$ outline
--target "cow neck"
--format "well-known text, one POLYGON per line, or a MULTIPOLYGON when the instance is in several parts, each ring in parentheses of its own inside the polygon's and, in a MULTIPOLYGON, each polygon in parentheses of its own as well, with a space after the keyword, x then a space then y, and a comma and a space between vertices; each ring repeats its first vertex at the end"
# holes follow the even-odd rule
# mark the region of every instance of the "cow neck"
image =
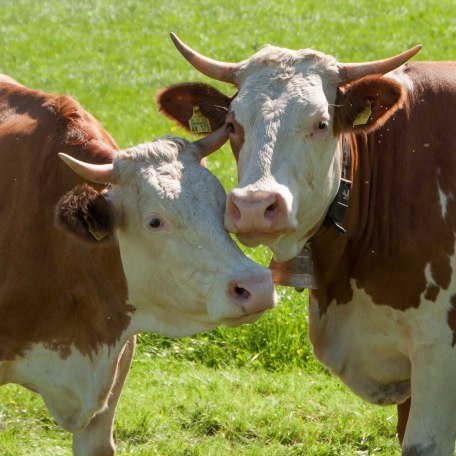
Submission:
POLYGON ((360 190, 361 171, 358 156, 357 136, 350 134, 346 134, 341 138, 342 148, 342 163, 341 178, 338 193, 331 204, 324 221, 319 229, 312 238, 309 244, 312 253, 312 257, 318 289, 312 291, 319 301, 320 312, 324 314, 331 301, 335 300, 340 303, 349 302, 352 297, 352 291, 350 285, 350 246, 352 241, 357 238, 360 227, 359 209, 362 204, 360 190))
POLYGON ((325 313, 331 303, 342 304, 350 302, 353 298, 352 286, 363 290, 375 304, 384 305, 400 310, 419 307, 424 300, 431 302, 447 299, 451 309, 446 317, 456 335, 456 299, 450 289, 453 270, 452 259, 455 253, 456 199, 456 184, 453 176, 456 163, 455 155, 446 152, 456 149, 456 138, 448 129, 448 119, 456 119, 456 92, 450 70, 455 64, 439 63, 440 71, 420 63, 410 65, 407 71, 415 89, 407 93, 406 103, 384 125, 369 133, 350 136, 352 183, 349 205, 343 222, 348 234, 342 237, 335 229, 322 226, 312 242, 312 251, 316 277, 319 289, 311 293, 318 299, 320 312, 325 313), (442 194, 446 197, 442 206, 442 194))

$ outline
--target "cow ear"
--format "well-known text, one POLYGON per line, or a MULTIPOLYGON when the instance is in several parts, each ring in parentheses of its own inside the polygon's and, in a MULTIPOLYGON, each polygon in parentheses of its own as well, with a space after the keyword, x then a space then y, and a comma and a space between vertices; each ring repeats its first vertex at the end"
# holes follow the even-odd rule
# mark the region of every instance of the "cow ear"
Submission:
POLYGON ((157 101, 160 112, 174 120, 181 126, 187 130, 197 134, 207 134, 218 129, 224 125, 232 99, 208 84, 200 83, 181 83, 164 88, 159 91, 157 95, 157 101))
POLYGON ((55 212, 57 224, 79 237, 89 241, 96 242, 105 241, 110 239, 115 225, 115 212, 112 203, 106 199, 102 193, 87 184, 83 184, 76 187, 62 197, 56 206, 55 212))
POLYGON ((401 84, 391 79, 380 76, 368 76, 348 84, 339 87, 336 104, 335 115, 334 130, 335 134, 350 132, 359 133, 368 133, 380 127, 402 106, 405 96, 405 90, 401 84))

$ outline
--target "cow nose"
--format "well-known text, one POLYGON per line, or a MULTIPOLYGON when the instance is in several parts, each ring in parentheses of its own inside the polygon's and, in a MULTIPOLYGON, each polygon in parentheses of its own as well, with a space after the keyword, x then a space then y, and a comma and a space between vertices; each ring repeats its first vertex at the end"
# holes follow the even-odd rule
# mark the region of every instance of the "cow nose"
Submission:
POLYGON ((229 283, 228 292, 229 295, 233 300, 243 311, 247 315, 266 310, 273 307, 275 305, 276 295, 270 271, 266 271, 263 275, 247 278, 240 280, 234 280, 229 283))
POLYGON ((227 207, 225 217, 225 225, 228 230, 237 233, 246 233, 261 232, 274 233, 292 228, 290 217, 285 200, 281 194, 277 192, 256 191, 238 192, 234 190, 228 195, 227 202, 227 207))

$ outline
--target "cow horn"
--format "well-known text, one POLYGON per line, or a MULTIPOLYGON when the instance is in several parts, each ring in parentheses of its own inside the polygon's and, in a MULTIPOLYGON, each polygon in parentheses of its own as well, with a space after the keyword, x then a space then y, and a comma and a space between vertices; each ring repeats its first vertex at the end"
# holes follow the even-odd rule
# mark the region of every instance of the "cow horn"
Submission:
POLYGON ((112 182, 113 172, 113 163, 105 164, 92 164, 81 161, 74 158, 68 155, 63 153, 58 153, 59 157, 77 174, 82 177, 92 182, 97 183, 103 183, 112 182))
POLYGON ((207 76, 213 79, 234 84, 236 83, 236 73, 239 67, 239 64, 221 62, 206 57, 198 53, 182 42, 175 34, 171 32, 170 36, 177 49, 188 62, 197 70, 207 76))
POLYGON ((217 150, 223 146, 228 139, 229 133, 225 125, 211 134, 205 137, 194 142, 193 144, 196 145, 200 154, 200 158, 204 158, 217 150))
POLYGON ((347 82, 358 79, 368 75, 381 74, 385 74, 397 68, 411 58, 421 50, 422 45, 417 45, 400 54, 386 59, 362 63, 351 63, 341 64, 340 67, 339 72, 343 81, 347 82))

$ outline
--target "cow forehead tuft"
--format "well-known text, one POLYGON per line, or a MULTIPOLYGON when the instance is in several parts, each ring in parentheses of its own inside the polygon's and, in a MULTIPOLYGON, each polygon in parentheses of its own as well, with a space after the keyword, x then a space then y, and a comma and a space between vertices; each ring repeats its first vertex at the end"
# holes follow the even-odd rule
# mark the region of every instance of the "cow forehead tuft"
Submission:
POLYGON ((262 68, 276 69, 280 72, 289 72, 292 68, 295 71, 304 68, 315 68, 317 71, 326 69, 333 72, 338 70, 338 64, 335 58, 331 56, 315 50, 309 49, 292 50, 268 45, 249 58, 242 64, 238 74, 242 84, 242 80, 246 78, 250 75, 258 72, 262 68))
POLYGON ((124 160, 137 163, 147 161, 152 161, 158 159, 162 162, 172 162, 176 160, 177 156, 190 142, 184 139, 170 136, 163 136, 153 141, 137 145, 124 150, 119 153, 118 158, 124 160))

